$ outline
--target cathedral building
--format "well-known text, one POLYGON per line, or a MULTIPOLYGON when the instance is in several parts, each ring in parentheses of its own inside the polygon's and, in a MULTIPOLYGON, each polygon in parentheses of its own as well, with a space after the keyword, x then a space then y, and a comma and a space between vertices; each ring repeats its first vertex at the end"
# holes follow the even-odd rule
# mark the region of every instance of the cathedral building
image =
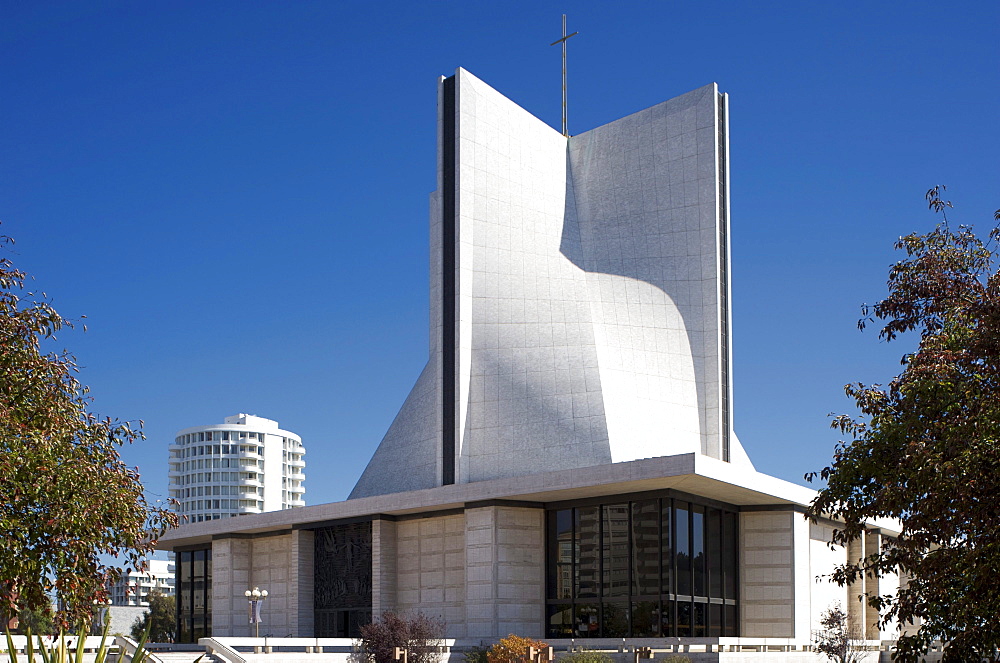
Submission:
POLYGON ((562 135, 463 69, 438 81, 438 186, 430 205, 430 345, 427 363, 347 501, 183 526, 164 537, 160 546, 177 552, 181 638, 247 635, 245 589, 266 586, 271 630, 306 637, 346 637, 383 610, 418 611, 444 618, 448 637, 477 643, 514 633, 553 641, 610 638, 783 638, 807 643, 821 613, 839 600, 872 638, 881 639, 873 612, 852 598, 864 590, 890 592, 896 579, 868 580, 868 587, 842 588, 820 578, 838 564, 894 535, 892 523, 875 523, 857 551, 829 546, 834 522, 809 523, 802 515, 814 491, 756 471, 732 428, 728 98, 711 84, 577 136, 562 135))

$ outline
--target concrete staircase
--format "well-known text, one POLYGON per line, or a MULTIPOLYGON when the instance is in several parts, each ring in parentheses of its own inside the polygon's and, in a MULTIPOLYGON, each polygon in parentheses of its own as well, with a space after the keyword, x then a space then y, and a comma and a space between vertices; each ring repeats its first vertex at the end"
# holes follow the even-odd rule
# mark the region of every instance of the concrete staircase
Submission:
POLYGON ((168 651, 156 651, 151 653, 163 663, 193 663, 199 656, 203 656, 198 663, 223 663, 222 660, 212 655, 205 654, 204 649, 198 650, 168 651))

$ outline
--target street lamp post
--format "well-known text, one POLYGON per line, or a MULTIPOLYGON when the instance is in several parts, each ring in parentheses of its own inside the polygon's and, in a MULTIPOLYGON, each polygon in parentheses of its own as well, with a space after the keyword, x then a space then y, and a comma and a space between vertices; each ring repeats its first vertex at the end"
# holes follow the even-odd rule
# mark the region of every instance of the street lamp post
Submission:
POLYGON ((261 621, 261 605, 268 595, 267 590, 261 590, 255 586, 252 590, 248 590, 244 593, 249 603, 249 623, 254 625, 254 638, 259 637, 259 625, 261 621))

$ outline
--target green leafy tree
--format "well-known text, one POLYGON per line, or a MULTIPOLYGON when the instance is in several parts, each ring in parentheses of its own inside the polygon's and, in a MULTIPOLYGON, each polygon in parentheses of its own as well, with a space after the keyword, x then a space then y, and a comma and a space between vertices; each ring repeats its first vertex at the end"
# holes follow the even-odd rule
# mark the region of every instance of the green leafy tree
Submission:
POLYGON ((18 624, 17 631, 23 634, 30 632, 37 635, 46 634, 55 634, 58 630, 54 626, 50 615, 46 614, 41 610, 24 609, 17 615, 18 624))
MULTIPOLYGON (((89 413, 88 389, 77 380, 75 358, 67 352, 46 352, 58 331, 73 325, 50 305, 44 296, 25 291, 26 274, 15 268, 9 258, 0 259, 0 613, 16 614, 24 608, 49 613, 50 592, 58 596, 60 608, 56 616, 59 625, 85 624, 91 618, 93 602, 107 600, 106 584, 121 576, 121 567, 143 568, 143 559, 166 529, 176 525, 176 516, 165 508, 146 502, 137 468, 126 467, 118 454, 121 446, 143 438, 140 427, 89 413), (120 566, 103 561, 114 558, 120 566)), ((10 243, 10 239, 2 236, 0 243, 10 243)))
POLYGON ((137 640, 148 630, 148 639, 152 642, 174 642, 176 635, 176 604, 174 596, 165 596, 157 589, 153 589, 147 597, 149 605, 149 610, 135 620, 131 628, 131 637, 137 640))
POLYGON ((852 584, 865 576, 902 572, 909 581, 894 594, 865 597, 882 615, 883 623, 920 624, 916 631, 900 637, 894 653, 895 661, 918 661, 936 638, 945 643, 944 661, 997 661, 1000 635, 996 617, 1000 614, 1000 505, 1000 276, 994 268, 1000 229, 994 228, 984 243, 969 227, 950 228, 945 212, 952 204, 941 199, 942 186, 928 191, 929 207, 944 218, 931 233, 902 237, 895 246, 907 254, 889 270, 888 296, 868 310, 859 325, 879 324, 880 338, 890 342, 908 331, 920 334, 916 350, 903 356, 903 371, 886 386, 851 384, 845 388, 861 415, 835 417, 833 426, 852 438, 838 445, 831 465, 818 474, 828 483, 810 505, 810 517, 831 516, 844 522, 834 535, 834 542, 845 545, 863 535, 866 520, 890 516, 901 521, 901 534, 876 553, 840 566, 832 576, 839 584, 852 584))

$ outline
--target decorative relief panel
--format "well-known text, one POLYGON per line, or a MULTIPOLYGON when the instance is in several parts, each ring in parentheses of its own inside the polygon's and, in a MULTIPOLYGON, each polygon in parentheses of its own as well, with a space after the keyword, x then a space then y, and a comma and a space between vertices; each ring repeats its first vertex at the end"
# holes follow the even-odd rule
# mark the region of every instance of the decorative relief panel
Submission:
POLYGON ((314 597, 317 637, 353 637, 360 625, 370 620, 372 601, 372 522, 362 522, 315 529, 315 580, 314 597))

